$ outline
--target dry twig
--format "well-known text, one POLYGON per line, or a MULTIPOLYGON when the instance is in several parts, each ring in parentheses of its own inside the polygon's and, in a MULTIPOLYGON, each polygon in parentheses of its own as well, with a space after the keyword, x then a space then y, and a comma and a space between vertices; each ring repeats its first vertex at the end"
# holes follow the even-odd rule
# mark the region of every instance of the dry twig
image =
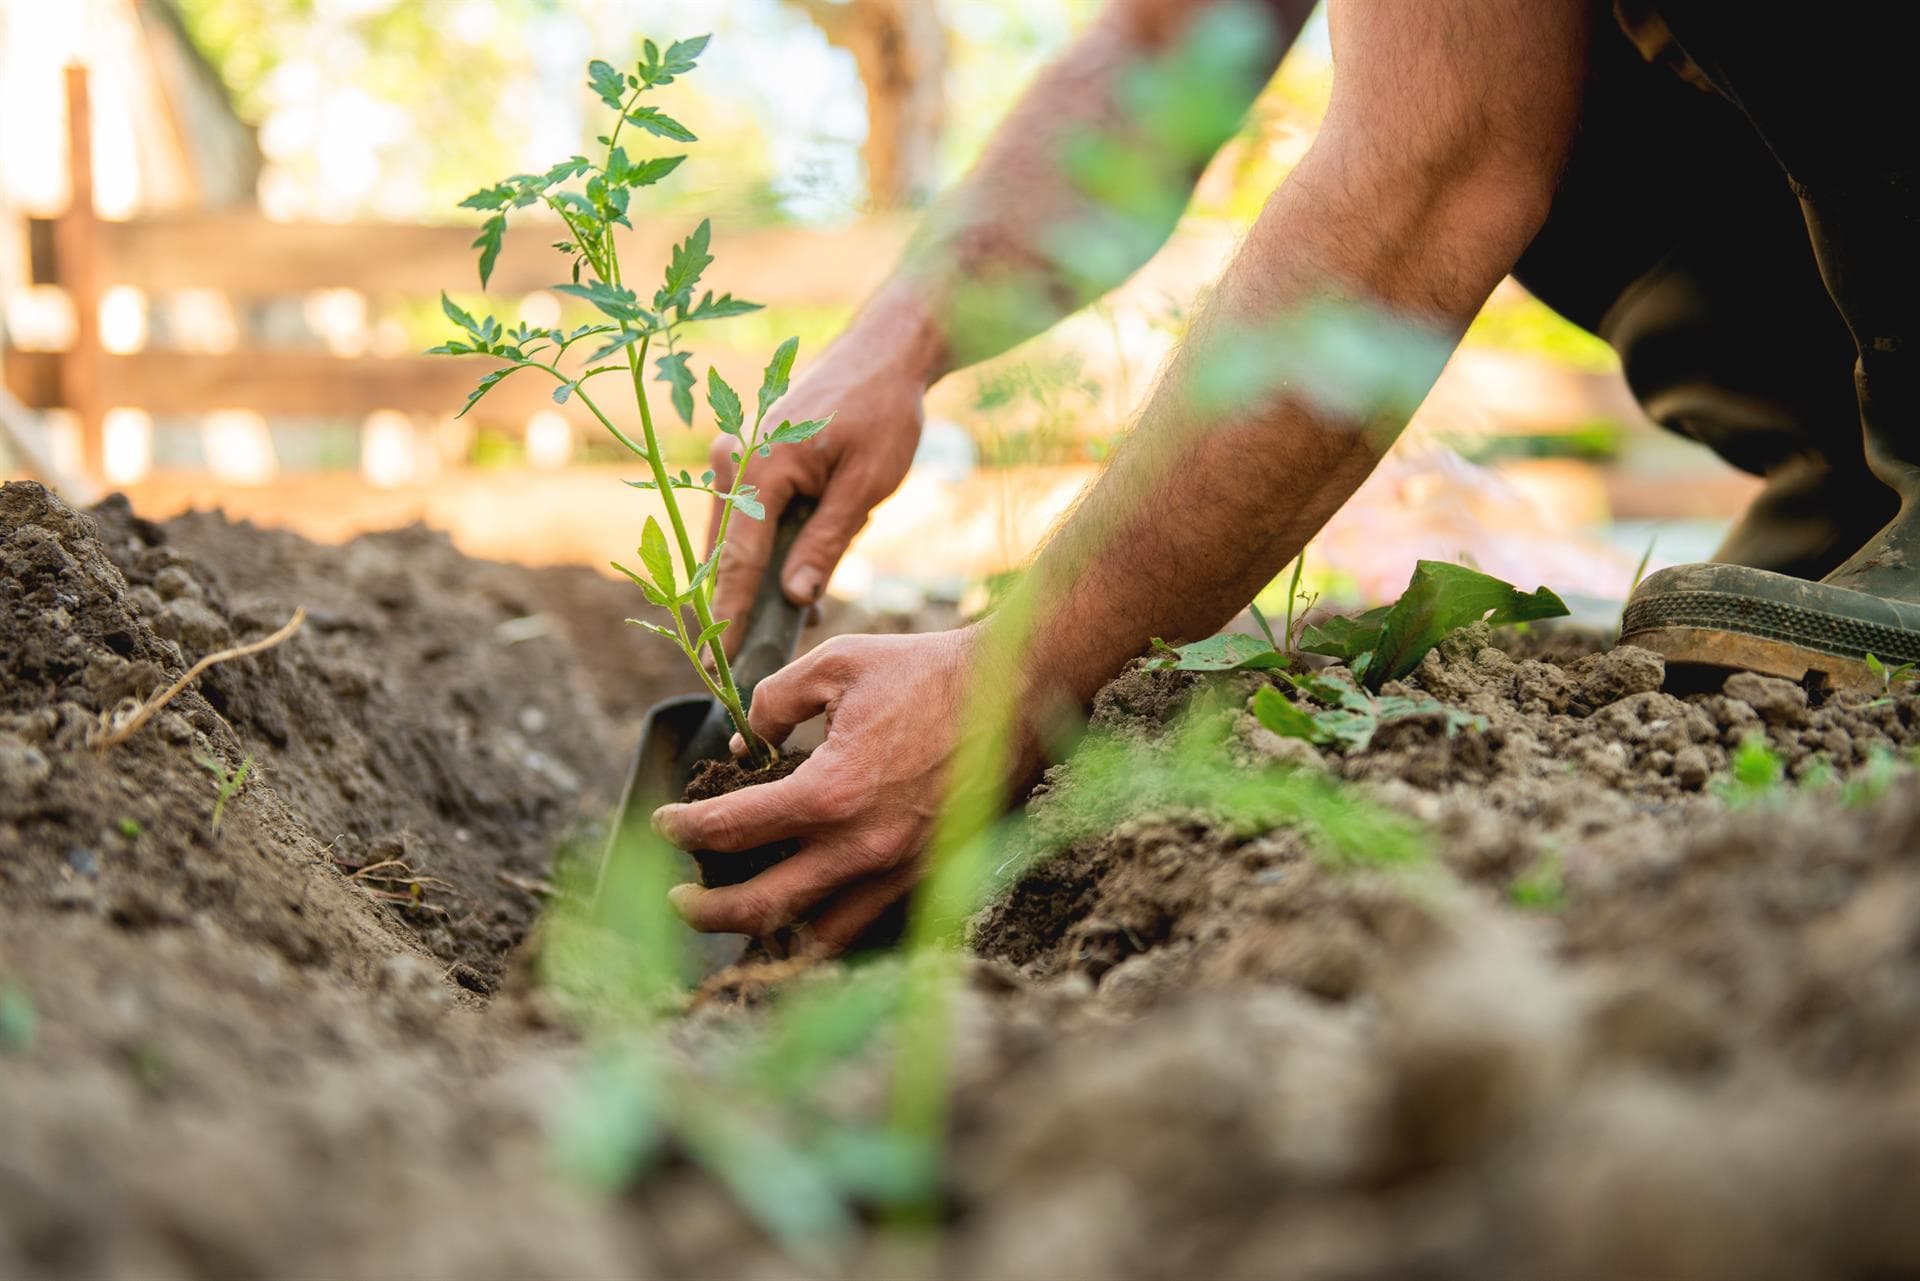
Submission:
POLYGON ((151 718, 206 670, 219 663, 260 653, 277 646, 293 635, 305 620, 305 610, 300 606, 284 626, 261 640, 215 652, 202 658, 169 687, 139 705, 122 717, 116 714, 110 718, 103 715, 102 724, 91 745, 103 752, 125 742, 151 718))

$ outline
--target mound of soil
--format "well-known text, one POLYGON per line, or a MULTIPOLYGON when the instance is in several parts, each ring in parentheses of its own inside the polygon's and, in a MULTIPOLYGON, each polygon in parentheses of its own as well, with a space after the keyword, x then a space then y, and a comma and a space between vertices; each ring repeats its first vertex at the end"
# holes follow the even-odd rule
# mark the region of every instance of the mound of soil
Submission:
MULTIPOLYGON (((1189 708, 1216 730, 1219 772, 1287 765, 1349 782, 1367 802, 1419 822, 1433 857, 1406 869, 1333 861, 1295 824, 1256 831, 1140 794, 1128 816, 1033 867, 971 922, 972 970, 954 1011, 952 1215, 932 1253, 905 1256, 883 1235, 813 1271, 781 1257, 714 1180, 673 1160, 623 1196, 595 1195, 554 1172, 551 1119, 579 1099, 583 1048, 528 990, 512 951, 533 926, 556 848, 605 819, 640 712, 685 681, 630 628, 631 592, 583 570, 529 570, 472 562, 420 528, 325 547, 201 514, 151 525, 116 502, 79 514, 32 484, 0 487, 0 1276, 568 1277, 612 1274, 1004 1278, 1877 1278, 1920 1274, 1920 957, 1920 782, 1903 761, 1920 737, 1920 699, 1810 698, 1788 683, 1738 676, 1712 694, 1668 694, 1658 657, 1542 632, 1515 642, 1471 628, 1446 642, 1398 689, 1451 709, 1401 719, 1351 754, 1273 737, 1245 709, 1266 677, 1129 670, 1099 695, 1096 722, 1153 754, 1189 708), (102 716, 168 682, 203 652, 276 628, 301 603, 311 621, 278 650, 216 668, 126 744, 101 753, 88 744, 102 716), (1729 785, 1732 757, 1749 739, 1765 740, 1787 780, 1729 785), (251 759, 249 778, 213 821, 217 780, 251 759)), ((828 1080, 839 1113, 872 1118, 886 1105, 883 1046, 828 1080)), ((1055 768, 1029 809, 1038 829, 1071 810, 1090 778, 1072 762, 1055 768)), ((707 1006, 685 1028, 691 1055, 759 1015, 707 1006)))

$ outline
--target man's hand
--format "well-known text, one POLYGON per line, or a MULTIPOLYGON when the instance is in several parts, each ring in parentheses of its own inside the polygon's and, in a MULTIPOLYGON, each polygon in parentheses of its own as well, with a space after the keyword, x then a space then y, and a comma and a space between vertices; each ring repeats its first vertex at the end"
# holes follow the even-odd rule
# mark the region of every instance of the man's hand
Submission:
POLYGON ((825 712, 827 740, 791 776, 706 801, 664 806, 653 815, 656 829, 682 848, 735 852, 794 836, 804 841, 798 854, 740 885, 711 889, 682 884, 669 894, 675 908, 696 930, 764 935, 806 920, 812 946, 831 953, 843 950, 918 878, 918 862, 942 795, 978 631, 969 628, 948 632, 895 636, 841 636, 825 643, 757 686, 748 718, 756 733, 778 744, 798 725, 825 712))
MULTIPOLYGON (((906 475, 919 440, 924 418, 923 397, 935 370, 930 342, 916 335, 911 303, 882 300, 822 356, 768 412, 768 425, 832 415, 832 423, 810 442, 776 449, 770 456, 751 459, 748 476, 766 510, 765 520, 731 520, 714 603, 714 617, 745 620, 767 564, 773 532, 786 505, 796 493, 817 497, 820 506, 801 531, 785 566, 781 584, 789 600, 804 607, 818 601, 836 565, 877 504, 897 488, 906 475)), ((738 440, 724 434, 714 442, 710 455, 717 489, 732 483, 738 440)), ((735 653, 747 630, 738 624, 726 636, 730 651, 735 653)), ((718 529, 718 503, 709 526, 709 545, 718 529)))

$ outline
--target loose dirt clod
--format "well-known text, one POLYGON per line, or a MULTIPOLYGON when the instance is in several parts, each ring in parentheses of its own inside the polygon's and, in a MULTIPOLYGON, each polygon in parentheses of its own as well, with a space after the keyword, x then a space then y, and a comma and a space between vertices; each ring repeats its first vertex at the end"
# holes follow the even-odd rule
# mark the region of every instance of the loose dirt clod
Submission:
MULTIPOLYGON (((681 798, 685 803, 711 799, 750 787, 777 781, 793 773, 810 753, 804 750, 786 751, 771 766, 747 767, 735 760, 710 760, 699 763, 681 798)), ((739 884, 795 854, 801 845, 796 839, 736 852, 694 851, 692 856, 700 870, 701 883, 709 888, 739 884)))

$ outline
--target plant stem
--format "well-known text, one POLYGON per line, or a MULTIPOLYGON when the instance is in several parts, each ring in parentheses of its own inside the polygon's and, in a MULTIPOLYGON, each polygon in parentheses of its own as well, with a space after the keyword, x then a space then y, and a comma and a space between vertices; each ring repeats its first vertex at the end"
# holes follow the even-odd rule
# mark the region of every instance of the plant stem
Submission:
MULTIPOLYGON (((651 340, 650 335, 626 351, 646 446, 645 458, 651 468, 690 581, 700 564, 674 496, 659 445, 644 384, 644 359, 651 340)), ((722 703, 753 756, 769 765, 778 755, 751 730, 720 636, 714 637, 708 644, 722 703)), ((697 588, 692 593, 691 603, 702 632, 714 624, 706 594, 697 588)))

